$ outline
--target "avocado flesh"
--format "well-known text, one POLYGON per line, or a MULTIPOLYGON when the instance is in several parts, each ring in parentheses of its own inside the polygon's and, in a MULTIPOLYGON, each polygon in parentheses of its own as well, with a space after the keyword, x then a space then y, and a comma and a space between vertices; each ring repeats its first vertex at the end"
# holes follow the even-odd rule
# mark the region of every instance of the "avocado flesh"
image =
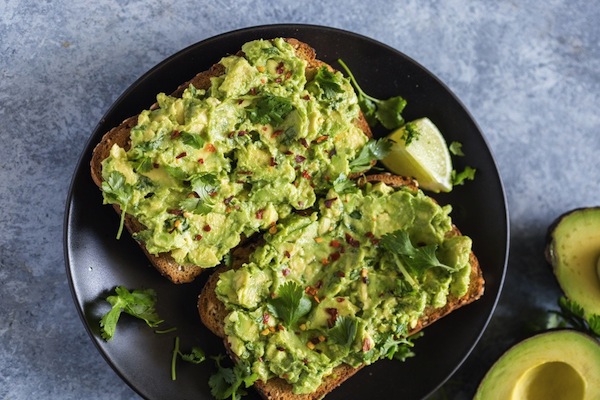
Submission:
POLYGON ((600 399, 600 342, 582 333, 569 330, 559 330, 536 335, 517 344, 506 352, 492 367, 484 377, 473 400, 475 400, 582 400, 600 399))
POLYGON ((550 233, 550 241, 547 254, 559 284, 567 297, 584 308, 585 316, 600 315, 600 273, 598 265, 600 254, 600 207, 573 210, 560 218, 550 233))

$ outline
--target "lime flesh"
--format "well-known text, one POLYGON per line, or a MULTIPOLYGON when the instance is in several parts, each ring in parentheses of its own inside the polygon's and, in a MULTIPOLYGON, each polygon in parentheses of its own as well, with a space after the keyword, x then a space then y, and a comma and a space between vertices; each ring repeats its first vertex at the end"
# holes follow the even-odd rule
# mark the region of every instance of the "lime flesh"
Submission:
POLYGON ((394 143, 388 156, 383 159, 382 163, 393 173, 397 175, 406 176, 415 178, 423 189, 435 192, 449 192, 452 188, 451 178, 452 170, 452 163, 449 150, 445 140, 441 133, 432 121, 427 118, 421 118, 411 122, 387 135, 394 143), (412 131, 414 135, 407 145, 407 139, 412 131))

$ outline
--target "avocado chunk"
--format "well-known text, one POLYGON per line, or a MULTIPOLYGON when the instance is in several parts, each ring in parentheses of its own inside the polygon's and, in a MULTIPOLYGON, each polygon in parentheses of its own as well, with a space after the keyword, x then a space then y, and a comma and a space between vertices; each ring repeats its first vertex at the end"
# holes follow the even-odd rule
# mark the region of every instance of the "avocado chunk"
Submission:
POLYGON ((489 370, 478 387, 474 400, 545 400, 549 399, 560 400, 587 400, 600 399, 600 343, 586 334, 570 330, 559 330, 542 333, 524 340, 509 349, 489 370))
POLYGON ((575 209, 562 215, 549 228, 548 242, 546 250, 546 258, 552 266, 555 275, 559 284, 567 297, 581 306, 584 310, 586 318, 595 315, 600 315, 600 207, 575 209))

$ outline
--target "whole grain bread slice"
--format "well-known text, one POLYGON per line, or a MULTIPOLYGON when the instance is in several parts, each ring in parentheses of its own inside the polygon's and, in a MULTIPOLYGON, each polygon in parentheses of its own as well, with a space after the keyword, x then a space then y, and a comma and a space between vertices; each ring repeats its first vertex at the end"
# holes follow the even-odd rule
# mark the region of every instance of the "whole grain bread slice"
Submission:
MULTIPOLYGON (((238 267, 247 261, 252 252, 259 243, 256 242, 251 246, 237 248, 230 267, 220 266, 211 275, 199 295, 197 305, 200 317, 204 325, 213 333, 224 340, 225 349, 229 348, 224 328, 224 321, 228 313, 225 306, 216 296, 216 286, 219 280, 219 275, 229 269, 238 267)), ((254 383, 255 390, 265 399, 298 400, 317 400, 322 398, 358 372, 363 366, 355 368, 346 364, 342 364, 334 368, 333 373, 325 377, 322 383, 315 392, 308 394, 293 394, 291 385, 281 378, 273 378, 265 382, 259 380, 254 383)), ((415 327, 408 334, 414 334, 457 309, 473 302, 480 298, 484 292, 485 283, 479 262, 472 250, 469 257, 469 263, 471 268, 469 285, 466 293, 460 297, 449 295, 446 305, 440 308, 427 308, 415 327)), ((418 183, 413 179, 394 175, 386 173, 360 177, 359 183, 372 182, 381 182, 397 188, 403 187, 413 191, 418 188, 418 183)), ((457 227, 453 226, 448 236, 462 235, 457 227)), ((229 351, 231 357, 235 360, 235 356, 229 351)))
MULTIPOLYGON (((92 158, 90 163, 91 175, 94 182, 98 187, 102 187, 102 161, 109 156, 111 147, 116 144, 128 151, 130 144, 130 131, 137 125, 138 115, 128 118, 105 134, 93 150, 92 158)), ((192 281, 201 274, 204 269, 193 265, 180 265, 167 253, 162 253, 155 255, 148 252, 143 242, 138 242, 151 263, 161 274, 169 279, 174 283, 187 283, 192 281)), ((333 70, 331 66, 317 59, 315 50, 307 44, 292 37, 285 40, 293 46, 297 55, 307 62, 306 72, 307 80, 311 80, 317 70, 323 66, 333 70)), ((211 85, 211 78, 222 75, 225 71, 223 65, 216 63, 208 70, 199 73, 189 81, 182 84, 171 94, 176 97, 181 97, 185 89, 191 85, 198 89, 209 89, 211 85)), ((124 225, 131 234, 143 230, 144 226, 132 216, 127 213, 124 225)), ((361 112, 358 119, 353 122, 370 138, 372 134, 368 124, 361 112)), ((115 210, 119 215, 121 211, 118 205, 114 205, 115 210)), ((155 110, 159 106, 155 103, 150 108, 155 110)), ((242 56, 241 50, 238 54, 242 56)))

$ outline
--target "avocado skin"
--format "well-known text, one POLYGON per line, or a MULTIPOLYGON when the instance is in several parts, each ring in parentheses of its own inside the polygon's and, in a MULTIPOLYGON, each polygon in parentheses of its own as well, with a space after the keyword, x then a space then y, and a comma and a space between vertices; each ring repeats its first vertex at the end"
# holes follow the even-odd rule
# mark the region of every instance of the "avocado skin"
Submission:
POLYGON ((563 400, 577 399, 584 400, 600 400, 600 342, 584 333, 568 329, 559 329, 538 334, 522 341, 510 348, 494 363, 481 382, 473 400, 540 400, 544 398, 563 400), (535 374, 545 369, 547 371, 553 368, 555 372, 535 374), (551 393, 551 397, 546 397, 551 393))
POLYGON ((549 227, 547 233, 545 253, 546 259, 553 269, 554 274, 561 288, 569 299, 583 307, 586 316, 600 314, 600 277, 597 272, 597 264, 600 257, 600 206, 573 209, 559 216, 549 227))

